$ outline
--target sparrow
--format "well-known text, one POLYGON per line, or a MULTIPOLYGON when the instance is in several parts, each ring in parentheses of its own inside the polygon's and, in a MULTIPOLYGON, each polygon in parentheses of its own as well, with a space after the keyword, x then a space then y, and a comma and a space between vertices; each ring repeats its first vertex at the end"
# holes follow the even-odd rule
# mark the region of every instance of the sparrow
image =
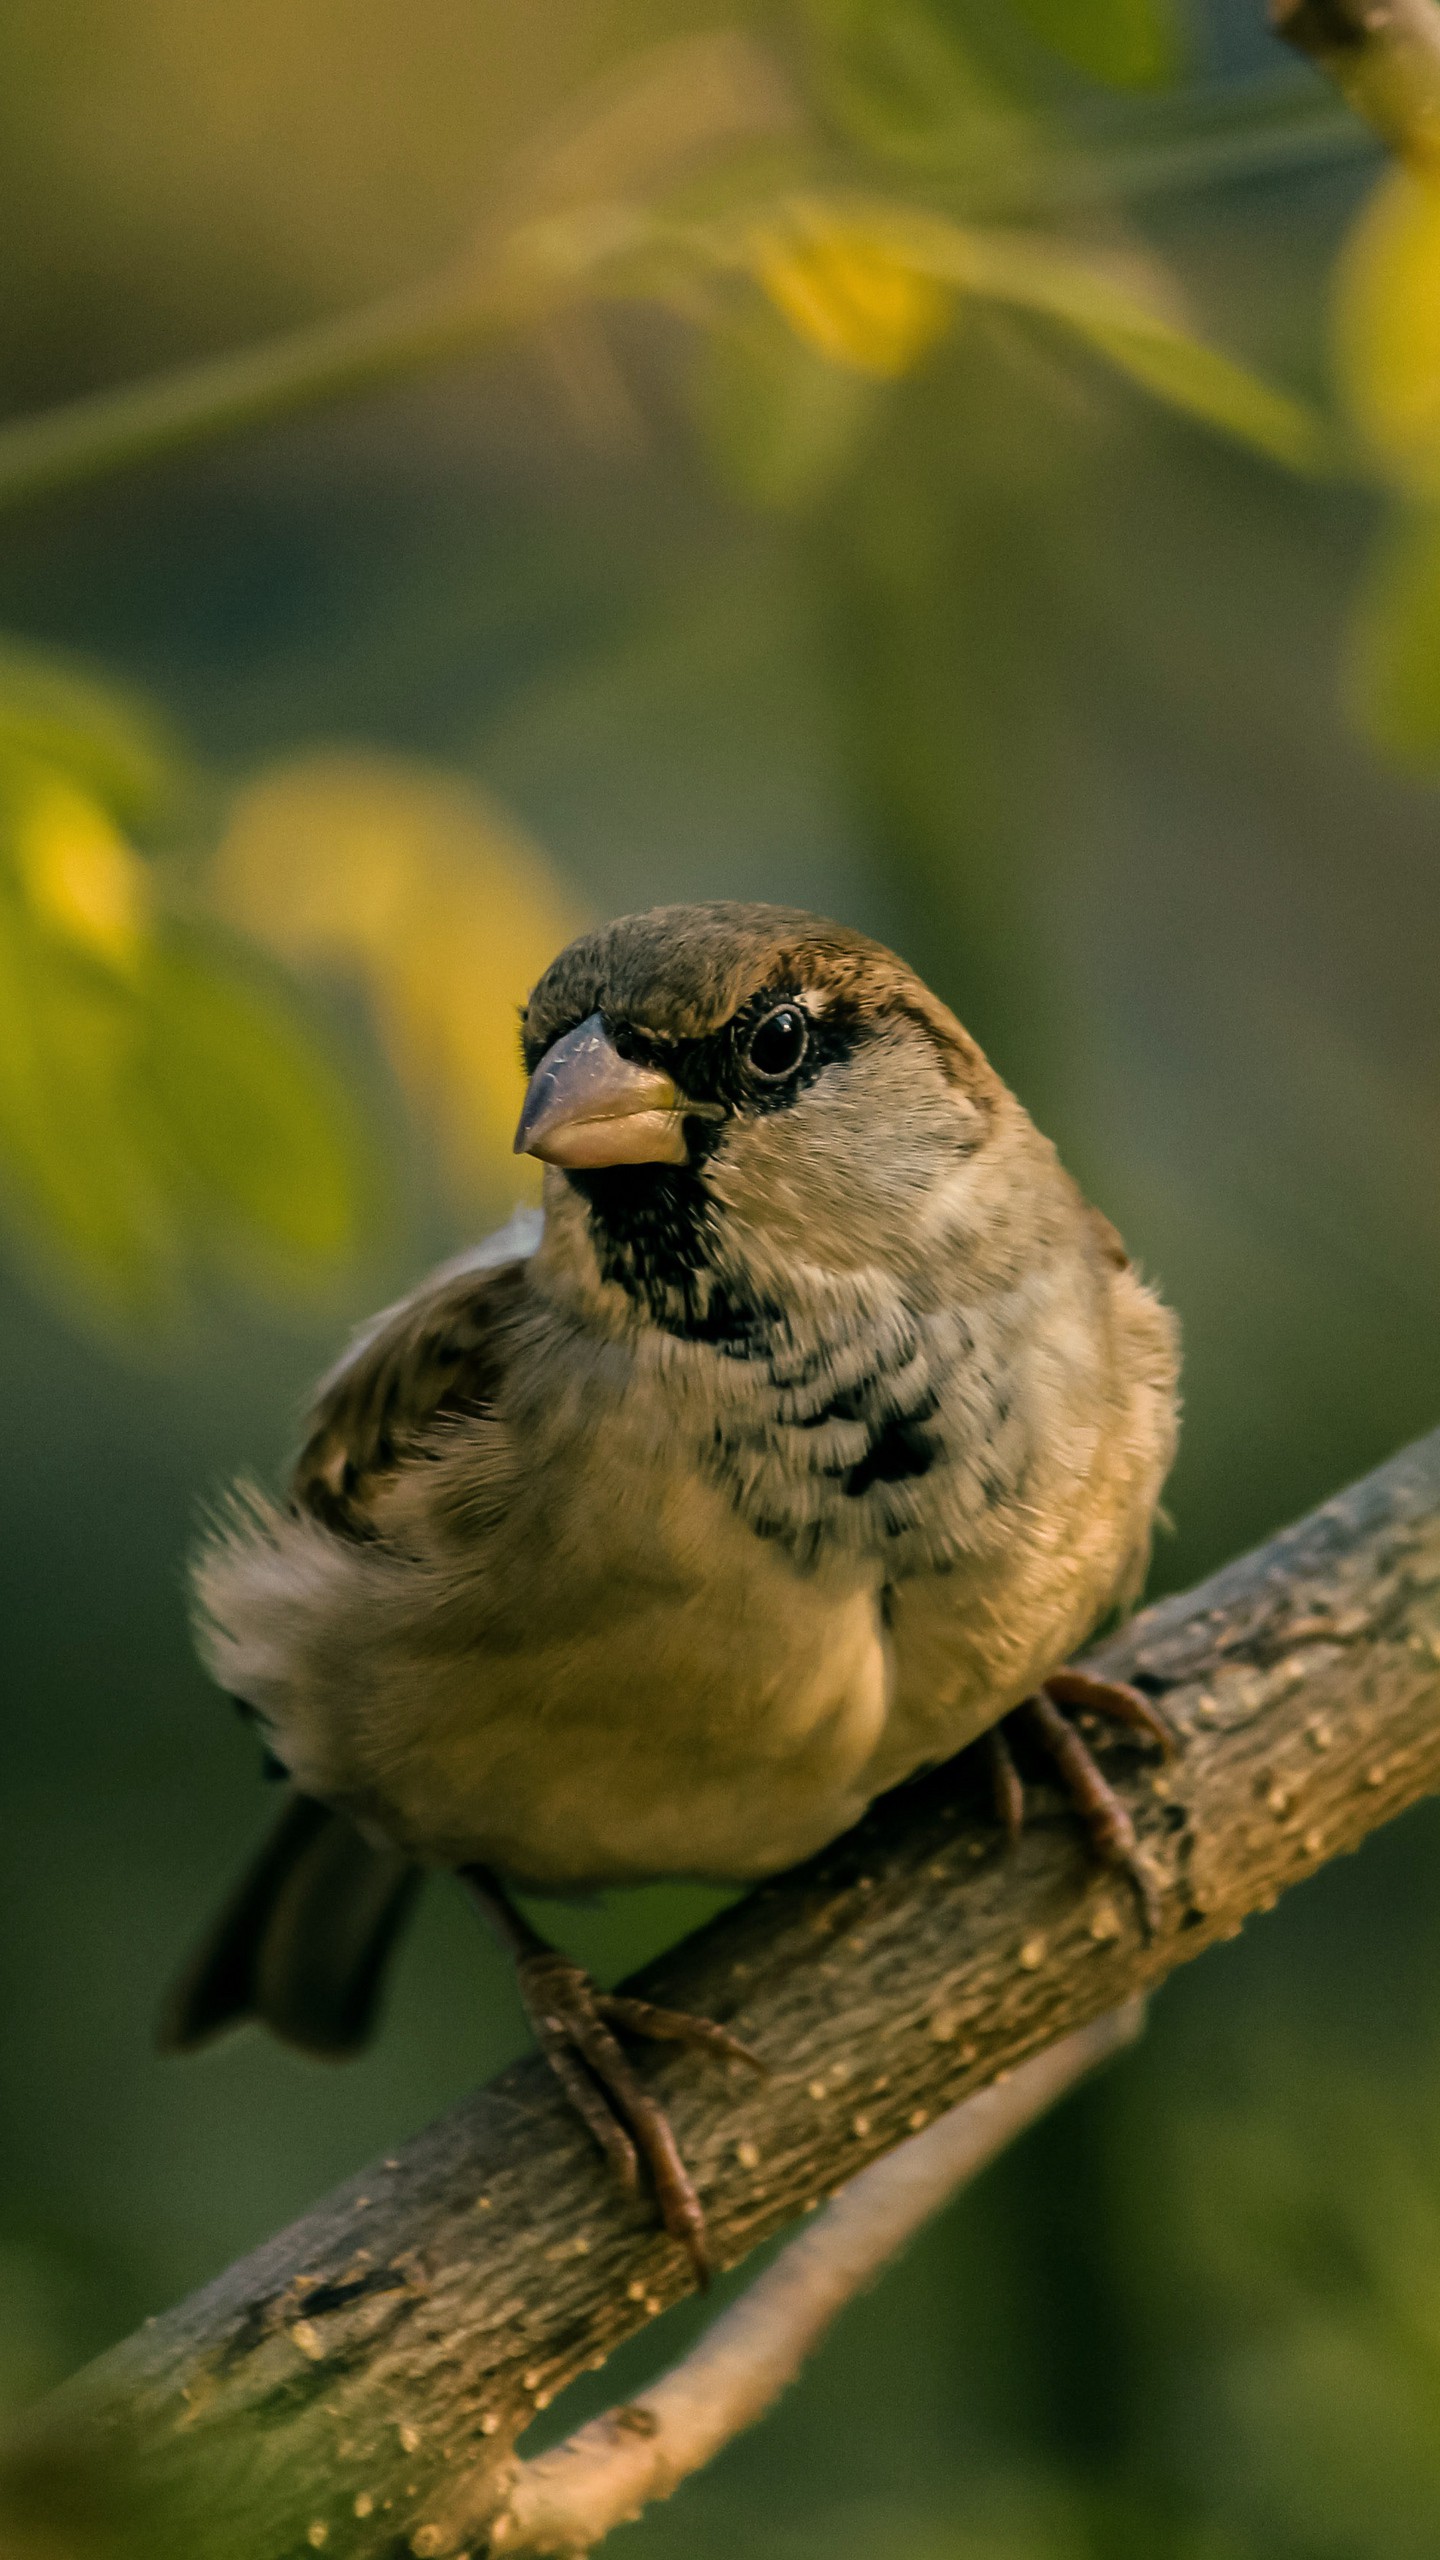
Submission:
POLYGON ((543 1209, 516 1218, 363 1327, 319 1387, 287 1499, 239 1486, 208 1534, 193 1571, 199 1648, 210 1674, 254 1721, 288 1792, 280 1822, 173 1992, 163 2041, 183 2049, 250 2015, 311 2053, 351 2052, 370 2030, 386 1959, 424 1869, 454 1870, 510 1946, 538 2042, 611 2166, 633 2188, 644 2162, 665 2225, 706 2275, 705 2216, 668 2124, 621 2038, 692 2042, 723 2058, 751 2058, 723 2027, 600 1989, 529 1926, 511 1891, 575 1894, 670 1877, 748 1884, 801 1861, 853 1825, 877 1796, 988 1735, 999 1810, 1013 1828, 1024 1806, 1008 1733, 1025 1720, 1080 1806, 1098 1854, 1150 1892, 1131 1824, 1073 1719, 1088 1707, 1165 1739, 1144 1697, 1065 1667, 1100 1619, 1138 1594, 1177 1430, 1177 1326, 974 1041, 903 960, 855 931, 776 905, 717 903, 656 908, 583 935, 553 961, 522 1010, 526 1096, 514 1145, 544 1163, 543 1209))

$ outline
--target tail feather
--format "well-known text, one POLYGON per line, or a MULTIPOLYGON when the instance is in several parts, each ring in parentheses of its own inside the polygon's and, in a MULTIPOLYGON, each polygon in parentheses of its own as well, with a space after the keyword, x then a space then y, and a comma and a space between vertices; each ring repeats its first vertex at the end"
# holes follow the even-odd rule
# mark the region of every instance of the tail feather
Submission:
POLYGON ((373 2024, 387 1960, 421 1881, 421 1871, 399 1852, 368 1843, 347 1818, 303 1796, 295 1796, 169 1995, 158 2028, 162 2051, 188 2051, 244 2018, 258 2018, 286 2042, 310 2054, 338 2059, 364 2045, 373 2024))

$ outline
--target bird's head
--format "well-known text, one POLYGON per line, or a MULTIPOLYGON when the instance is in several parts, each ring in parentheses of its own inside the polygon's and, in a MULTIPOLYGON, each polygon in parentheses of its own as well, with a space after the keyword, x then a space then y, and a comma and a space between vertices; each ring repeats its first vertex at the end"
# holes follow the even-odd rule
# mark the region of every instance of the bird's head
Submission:
POLYGON ((726 1339, 793 1301, 798 1273, 836 1276, 921 1262, 939 1239, 927 1230, 940 1192, 983 1158, 1000 1130, 1024 1118, 963 1028, 901 960, 867 938, 799 911, 770 906, 721 903, 663 908, 614 922, 568 946, 536 985, 523 1014, 523 1049, 530 1080, 515 1145, 548 1163, 547 1222, 583 1239, 602 1277, 672 1332, 726 1339))

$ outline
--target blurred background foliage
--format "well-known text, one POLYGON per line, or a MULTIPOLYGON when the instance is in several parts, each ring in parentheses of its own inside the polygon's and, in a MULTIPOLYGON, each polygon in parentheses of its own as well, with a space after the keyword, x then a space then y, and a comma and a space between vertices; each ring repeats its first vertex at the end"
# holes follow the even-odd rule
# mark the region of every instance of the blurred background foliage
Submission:
MULTIPOLYGON (((768 895, 835 912, 901 945, 968 1020, 1183 1314, 1189 1414, 1159 1582, 1198 1574, 1434 1422, 1440 1405, 1436 769, 1440 740, 1440 202, 1271 45, 1248 0, 787 0, 741 10, 690 0, 254 0, 10 0, 0 50, 0 1202, 6 1576, 0 1957, 0 2402, 11 2408, 226 2261, 520 2048, 505 1970, 441 1887, 429 1895, 374 2054, 331 2075, 246 2037, 185 2069, 150 2057, 157 1995, 216 1885, 265 1817, 250 1748, 189 1661, 181 1569, 200 1503, 236 1468, 281 1465, 305 1385, 351 1321, 514 1205, 515 1007, 549 954, 585 919, 668 897, 768 895)), ((1145 2047, 1038 2131, 851 2315, 780 2413, 630 2538, 636 2552, 984 2560, 1379 2560, 1433 2551, 1440 2378, 1440 1919, 1434 1816, 1422 1811, 1166 1992, 1145 2047)), ((683 1926, 704 1898, 676 1890, 547 1917, 580 1953, 616 1972, 683 1926)), ((595 2389, 625 2389, 664 2347, 654 2338, 595 2389)))

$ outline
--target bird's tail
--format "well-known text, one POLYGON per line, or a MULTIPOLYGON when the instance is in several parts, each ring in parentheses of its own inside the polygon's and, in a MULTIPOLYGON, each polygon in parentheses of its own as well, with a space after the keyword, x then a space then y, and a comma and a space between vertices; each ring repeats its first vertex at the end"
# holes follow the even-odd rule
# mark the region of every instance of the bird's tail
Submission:
POLYGON ((304 1796, 295 1796, 169 1994, 158 2027, 162 2051, 187 2051, 241 2020, 257 2017, 286 2042, 310 2054, 336 2059, 354 2053, 366 2042, 374 2019, 385 1966, 420 1881, 421 1871, 398 1851, 369 1844, 347 1818, 304 1796))

